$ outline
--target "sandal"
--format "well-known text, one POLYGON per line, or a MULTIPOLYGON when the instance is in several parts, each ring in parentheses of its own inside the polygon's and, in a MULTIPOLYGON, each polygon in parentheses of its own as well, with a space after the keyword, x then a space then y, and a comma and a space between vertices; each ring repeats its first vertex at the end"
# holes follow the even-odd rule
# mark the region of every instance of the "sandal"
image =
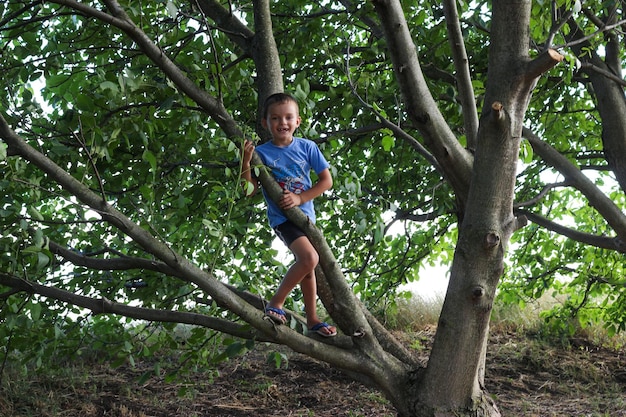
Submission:
POLYGON ((324 322, 320 322, 309 329, 309 331, 314 332, 323 337, 332 337, 337 335, 337 333, 336 328, 334 331, 328 323, 324 322), (328 332, 325 332, 324 329, 327 329, 328 332))
POLYGON ((265 308, 265 316, 272 320, 273 322, 277 324, 282 325, 286 323, 286 314, 284 310, 269 306, 265 308))

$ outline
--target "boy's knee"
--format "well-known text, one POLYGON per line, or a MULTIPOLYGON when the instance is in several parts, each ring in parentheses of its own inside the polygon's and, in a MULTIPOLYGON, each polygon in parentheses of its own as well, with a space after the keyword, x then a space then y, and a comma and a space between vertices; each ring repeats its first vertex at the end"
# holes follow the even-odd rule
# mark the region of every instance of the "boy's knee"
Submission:
POLYGON ((308 252, 304 253, 306 254, 302 254, 298 260, 301 264, 308 267, 312 270, 316 267, 319 261, 319 256, 316 251, 312 251, 308 252))

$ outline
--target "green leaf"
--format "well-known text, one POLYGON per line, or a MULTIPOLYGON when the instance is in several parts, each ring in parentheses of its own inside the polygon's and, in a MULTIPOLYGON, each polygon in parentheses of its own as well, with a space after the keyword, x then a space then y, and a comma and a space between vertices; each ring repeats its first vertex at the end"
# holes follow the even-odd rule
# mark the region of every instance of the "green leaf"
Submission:
POLYGON ((383 137, 382 142, 383 149, 387 152, 390 152, 394 145, 395 141, 394 137, 387 135, 383 137))
POLYGON ((42 251, 41 251, 37 253, 37 269, 40 270, 44 269, 50 262, 50 258, 47 254, 42 251))
POLYGON ((178 13, 178 7, 170 0, 166 2, 166 8, 169 16, 173 19, 177 17, 178 13))
POLYGON ((285 368, 288 367, 288 357, 283 353, 274 351, 269 354, 268 353, 267 362, 272 364, 277 368, 275 369, 279 369, 284 365, 285 368))
POLYGON ((253 194, 255 189, 254 185, 250 182, 247 182, 246 180, 245 187, 245 192, 246 196, 249 196, 253 194))
POLYGON ((346 104, 342 106, 340 115, 341 113, 342 118, 346 119, 350 119, 352 117, 353 113, 353 108, 352 104, 348 103, 346 103, 346 104))
POLYGON ((151 169, 153 176, 156 175, 157 169, 157 161, 156 156, 149 150, 147 149, 146 148, 142 154, 142 159, 150 164, 151 169))
POLYGON ((103 90, 109 90, 113 92, 113 93, 117 93, 119 92, 118 87, 118 85, 110 81, 105 81, 101 83, 100 84, 100 89, 103 90))
POLYGON ((36 322, 37 321, 39 321, 41 317, 41 313, 42 309, 40 304, 38 303, 34 303, 30 305, 30 315, 32 320, 36 322))
POLYGON ((143 373, 137 381, 137 384, 141 386, 143 385, 153 376, 154 372, 155 371, 150 370, 143 373))

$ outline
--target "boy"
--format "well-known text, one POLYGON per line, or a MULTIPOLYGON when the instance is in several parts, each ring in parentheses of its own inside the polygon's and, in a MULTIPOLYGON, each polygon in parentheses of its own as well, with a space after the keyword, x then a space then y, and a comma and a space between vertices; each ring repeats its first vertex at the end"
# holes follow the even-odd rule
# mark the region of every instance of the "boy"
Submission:
MULTIPOLYGON (((283 195, 278 206, 264 192, 269 223, 279 237, 293 253, 296 261, 289 269, 265 310, 265 315, 278 324, 286 324, 286 315, 282 309, 287 297, 296 285, 300 284, 303 296, 308 328, 324 337, 331 337, 337 334, 336 328, 318 319, 316 308, 317 290, 314 270, 319 260, 319 256, 304 232, 286 218, 283 211, 298 206, 314 224, 315 218, 313 200, 331 187, 333 182, 328 163, 314 142, 293 136, 301 121, 297 102, 291 95, 278 93, 268 97, 264 103, 262 124, 271 134, 272 140, 255 148, 257 152, 283 190, 283 195), (312 168, 318 176, 318 181, 313 185, 309 176, 312 168)), ((252 176, 250 163, 255 147, 249 140, 245 142, 242 160, 242 178, 253 185, 254 189, 251 196, 257 191, 259 184, 257 179, 252 176)))

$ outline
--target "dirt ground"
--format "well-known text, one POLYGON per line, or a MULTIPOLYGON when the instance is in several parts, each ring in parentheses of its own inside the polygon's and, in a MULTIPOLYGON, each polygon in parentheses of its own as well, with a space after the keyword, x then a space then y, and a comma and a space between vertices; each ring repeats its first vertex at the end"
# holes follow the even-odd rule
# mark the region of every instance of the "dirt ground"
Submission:
MULTIPOLYGON (((26 393, 21 394, 13 389, 20 384, 16 381, 3 381, 0 393, 0 417, 51 416, 80 417, 116 416, 121 417, 262 417, 294 416, 309 417, 390 417, 396 415, 389 403, 376 391, 354 381, 340 372, 300 354, 286 352, 289 366, 278 369, 266 360, 267 347, 223 363, 218 374, 194 373, 188 382, 166 382, 164 378, 154 377, 139 385, 138 379, 152 365, 138 363, 135 367, 125 366, 114 369, 103 364, 87 369, 78 369, 83 375, 74 380, 33 378, 26 393)), ((626 351, 601 348, 584 341, 574 342, 567 348, 558 348, 520 338, 512 334, 502 333, 492 336, 489 348, 486 378, 487 389, 494 397, 503 416, 606 416, 617 417, 626 416, 626 351)), ((421 347, 420 354, 427 358, 432 332, 426 331, 402 337, 421 347)))

